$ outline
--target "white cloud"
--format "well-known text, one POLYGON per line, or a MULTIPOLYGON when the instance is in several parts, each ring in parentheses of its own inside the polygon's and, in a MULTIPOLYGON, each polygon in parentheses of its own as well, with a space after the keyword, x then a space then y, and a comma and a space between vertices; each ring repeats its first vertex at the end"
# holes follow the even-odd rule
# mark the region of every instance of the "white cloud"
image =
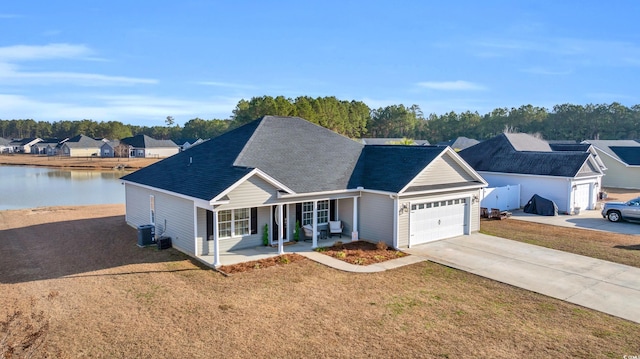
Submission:
POLYGON ((87 58, 94 53, 91 49, 83 45, 75 45, 61 43, 57 44, 52 44, 36 46, 32 45, 17 45, 0 47, 0 61, 7 62, 34 60, 40 60, 62 58, 87 58))
POLYGON ((199 85, 218 87, 226 88, 239 89, 247 89, 252 90, 257 88, 256 86, 250 85, 231 83, 226 82, 208 81, 200 81, 195 83, 199 85))
POLYGON ((97 121, 120 121, 124 123, 140 125, 163 125, 167 116, 172 116, 181 124, 195 117, 207 119, 224 119, 229 117, 240 98, 224 97, 214 97, 195 100, 187 100, 178 98, 155 96, 133 95, 68 95, 63 99, 48 99, 32 98, 20 95, 0 94, 0 111, 3 119, 12 119, 29 118, 39 121, 54 121, 91 119, 97 121))
POLYGON ((421 87, 434 90, 451 91, 471 91, 484 90, 485 87, 471 82, 459 80, 457 81, 446 81, 436 82, 432 81, 422 82, 417 83, 418 86, 421 87))

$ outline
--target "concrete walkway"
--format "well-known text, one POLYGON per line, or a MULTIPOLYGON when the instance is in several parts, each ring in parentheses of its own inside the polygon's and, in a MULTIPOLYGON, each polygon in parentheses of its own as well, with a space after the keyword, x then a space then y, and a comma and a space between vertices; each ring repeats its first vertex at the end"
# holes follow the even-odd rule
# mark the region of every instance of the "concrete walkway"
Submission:
POLYGON ((640 269, 628 266, 505 239, 476 233, 468 236, 463 236, 422 245, 406 250, 410 254, 471 273, 515 286, 606 313, 635 322, 640 324, 640 269))

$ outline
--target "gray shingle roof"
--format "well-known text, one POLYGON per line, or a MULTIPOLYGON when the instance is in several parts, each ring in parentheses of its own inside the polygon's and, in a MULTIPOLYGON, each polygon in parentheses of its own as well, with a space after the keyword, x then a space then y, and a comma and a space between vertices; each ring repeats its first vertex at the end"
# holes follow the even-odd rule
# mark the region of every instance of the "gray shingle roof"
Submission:
POLYGON ((446 150, 446 148, 435 146, 409 146, 367 145, 363 150, 350 182, 350 188, 356 188, 359 186, 369 189, 373 189, 394 192, 398 192, 405 186, 442 152, 446 150))
POLYGON ((436 145, 439 145, 448 146, 454 149, 461 150, 462 150, 475 145, 479 143, 480 141, 462 136, 461 136, 449 141, 440 142, 436 145))
POLYGON ((0 137, 0 145, 5 146, 9 145, 12 141, 11 140, 0 137))
POLYGON ((634 162, 633 152, 636 150, 630 150, 614 151, 614 148, 640 148, 640 143, 635 140, 588 140, 584 143, 589 143, 601 151, 605 153, 618 160, 631 165, 631 163, 626 162, 626 160, 619 156, 617 152, 621 152, 624 156, 631 157, 627 159, 634 162))
POLYGON ((460 156, 472 167, 477 171, 539 175, 575 177, 590 156, 589 152, 579 151, 552 151, 547 143, 525 134, 502 134, 459 152, 460 156), (537 151, 518 151, 514 148, 546 148, 549 150, 537 151), (527 138, 535 139, 530 144, 526 143, 527 138), (514 147, 511 141, 517 142, 514 147))
POLYGON ((307 193, 336 190, 354 189, 360 186, 370 189, 397 192, 405 186, 438 155, 446 149, 433 146, 365 146, 353 140, 299 118, 267 116, 261 118, 145 168, 123 177, 125 180, 205 200, 212 200, 255 168, 260 170, 297 193, 307 193))
POLYGON ((625 163, 632 166, 640 166, 640 146, 611 146, 610 149, 625 163))
POLYGON ((548 152, 552 150, 548 142, 525 133, 504 133, 502 134, 509 142, 515 151, 537 151, 548 152))
POLYGON ((591 145, 587 143, 583 144, 575 143, 550 143, 550 147, 551 147, 553 151, 584 151, 584 152, 588 151, 591 145))
POLYGON ((171 140, 158 140, 150 137, 146 135, 137 135, 135 136, 121 139, 121 142, 131 146, 135 148, 172 148, 179 147, 171 140))
POLYGON ((103 144, 103 142, 84 135, 78 135, 72 138, 71 138, 64 143, 70 148, 75 148, 96 147, 101 147, 103 144))

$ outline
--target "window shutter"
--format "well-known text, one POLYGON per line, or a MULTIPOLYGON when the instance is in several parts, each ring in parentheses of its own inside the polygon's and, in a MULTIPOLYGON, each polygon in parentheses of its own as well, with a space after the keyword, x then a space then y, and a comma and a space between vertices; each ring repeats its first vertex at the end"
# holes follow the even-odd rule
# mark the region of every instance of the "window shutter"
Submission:
POLYGON ((300 226, 302 226, 302 203, 296 203, 295 218, 296 221, 299 222, 300 226))
POLYGON ((330 221, 334 221, 337 220, 336 213, 336 200, 334 199, 335 200, 330 200, 330 210, 329 219, 330 221))
POLYGON ((253 234, 257 234, 258 232, 258 224, 257 207, 253 207, 252 206, 250 215, 251 219, 251 226, 250 233, 253 234))

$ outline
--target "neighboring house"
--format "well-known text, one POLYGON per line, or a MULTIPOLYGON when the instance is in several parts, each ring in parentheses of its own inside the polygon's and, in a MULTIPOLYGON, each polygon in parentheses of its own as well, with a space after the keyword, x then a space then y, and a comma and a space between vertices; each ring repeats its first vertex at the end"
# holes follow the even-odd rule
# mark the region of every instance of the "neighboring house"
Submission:
POLYGON ((25 138, 23 139, 17 139, 13 140, 10 144, 12 146, 14 154, 15 153, 31 153, 31 147, 37 143, 42 141, 42 139, 38 138, 25 138))
POLYGON ((640 142, 633 140, 588 140, 583 142, 593 146, 606 166, 606 172, 601 184, 605 187, 632 189, 640 189, 640 142))
POLYGON ((0 137, 0 154, 5 153, 13 153, 13 147, 11 144, 12 141, 11 140, 0 137))
POLYGON ((434 240, 467 234, 479 230, 479 192, 487 183, 450 148, 433 146, 367 146, 300 118, 265 116, 183 152, 123 177, 126 197, 126 222, 135 227, 151 223, 156 225, 156 232, 172 237, 174 247, 192 256, 215 266, 220 265, 220 254, 238 249, 260 246, 266 225, 269 244, 291 241, 296 223, 313 226, 312 247, 318 246, 318 232, 326 228, 329 220, 341 220, 345 234, 375 242, 382 241, 396 248, 403 248, 434 240))
POLYGON ((183 151, 190 148, 191 147, 199 144, 203 142, 204 142, 204 140, 200 138, 196 138, 198 139, 183 139, 175 140, 174 143, 175 143, 180 147, 180 151, 183 151))
POLYGON ((448 141, 440 142, 436 144, 439 145, 443 145, 448 146, 452 148, 456 151, 460 151, 467 148, 475 145, 479 143, 479 141, 475 139, 472 139, 465 137, 462 136, 455 139, 448 141))
POLYGON ((120 140, 115 140, 111 141, 108 141, 104 142, 100 148, 100 157, 109 157, 107 158, 115 157, 116 149, 116 147, 120 144, 120 140))
POLYGON ((59 141, 58 139, 46 138, 48 139, 43 139, 42 141, 37 143, 32 146, 31 151, 32 154, 43 155, 52 155, 55 153, 52 153, 51 148, 55 148, 58 145, 59 141))
POLYGON ((535 193, 555 202, 560 213, 574 213, 576 208, 585 209, 595 209, 601 189, 602 169, 591 152, 585 151, 553 151, 548 142, 527 134, 517 133, 504 133, 459 152, 460 156, 480 174, 488 183, 490 187, 500 187, 520 184, 520 207, 524 206, 535 193))
POLYGON ((103 142, 84 135, 78 135, 69 139, 60 145, 60 149, 58 154, 65 156, 76 157, 80 157, 99 156, 101 147, 103 144, 103 142))
POLYGON ((360 142, 365 145, 393 145, 404 144, 404 142, 408 140, 414 142, 411 144, 421 146, 430 145, 429 141, 425 140, 417 140, 402 138, 360 138, 360 142))
POLYGON ((119 140, 130 147, 130 157, 147 158, 162 158, 171 156, 178 153, 180 150, 179 146, 170 140, 157 140, 145 135, 138 135, 126 138, 119 140))

